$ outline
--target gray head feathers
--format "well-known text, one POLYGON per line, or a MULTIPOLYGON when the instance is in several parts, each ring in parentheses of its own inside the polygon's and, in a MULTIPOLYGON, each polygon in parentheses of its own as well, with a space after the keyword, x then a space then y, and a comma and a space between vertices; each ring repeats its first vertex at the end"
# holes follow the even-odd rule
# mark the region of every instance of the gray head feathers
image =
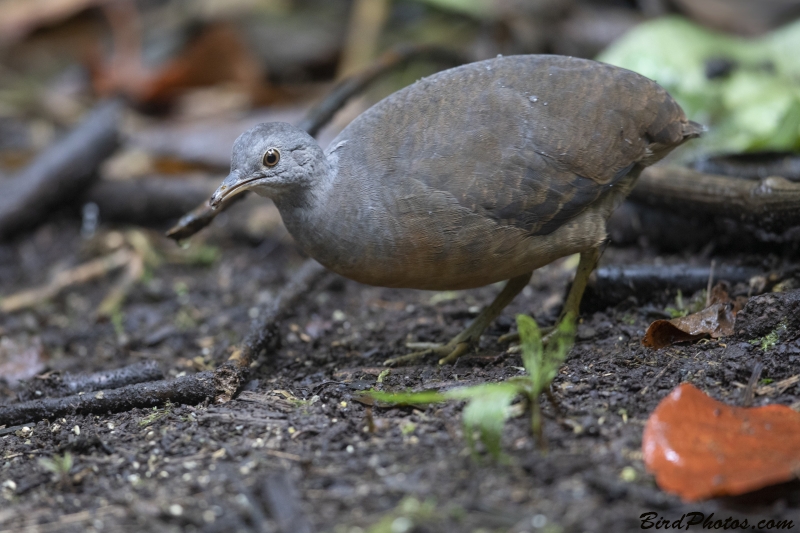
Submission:
POLYGON ((312 137, 305 132, 287 123, 278 122, 259 124, 239 136, 233 145, 230 174, 212 196, 210 203, 215 208, 224 199, 245 190, 251 190, 261 195, 277 200, 299 201, 314 184, 327 175, 328 167, 323 151, 312 137))

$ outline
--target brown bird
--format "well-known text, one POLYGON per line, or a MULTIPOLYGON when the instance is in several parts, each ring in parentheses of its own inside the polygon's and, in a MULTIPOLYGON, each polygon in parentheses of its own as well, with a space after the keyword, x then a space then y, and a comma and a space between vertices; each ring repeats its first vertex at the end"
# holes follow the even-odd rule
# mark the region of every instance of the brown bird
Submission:
POLYGON ((211 198, 211 206, 245 189, 273 199, 290 233, 305 252, 330 269, 355 281, 378 286, 441 290, 468 289, 508 279, 503 290, 464 331, 442 346, 393 360, 401 363, 432 352, 442 356, 440 363, 450 362, 463 354, 529 281, 533 270, 564 256, 580 252, 580 263, 561 315, 576 317, 587 279, 597 262, 611 212, 633 188, 640 171, 704 129, 687 118, 678 104, 656 83, 634 72, 593 61, 559 56, 533 55, 500 57, 439 72, 391 95, 358 116, 323 151, 308 134, 286 123, 263 123, 242 134, 233 145, 231 172, 211 198))

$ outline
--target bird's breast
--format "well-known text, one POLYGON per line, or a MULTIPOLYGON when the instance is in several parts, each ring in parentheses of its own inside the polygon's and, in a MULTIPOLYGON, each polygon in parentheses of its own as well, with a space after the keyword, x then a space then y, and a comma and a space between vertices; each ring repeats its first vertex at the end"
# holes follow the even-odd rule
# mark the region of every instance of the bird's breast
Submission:
POLYGON ((422 189, 388 201, 374 196, 358 198, 351 195, 335 194, 327 199, 328 212, 335 212, 336 216, 316 217, 322 210, 314 209, 283 214, 288 229, 304 252, 335 272, 359 282, 377 286, 438 290, 455 290, 483 286, 527 273, 558 258, 596 246, 605 238, 605 210, 591 209, 548 235, 533 235, 517 227, 504 225, 466 209, 445 192, 422 189))

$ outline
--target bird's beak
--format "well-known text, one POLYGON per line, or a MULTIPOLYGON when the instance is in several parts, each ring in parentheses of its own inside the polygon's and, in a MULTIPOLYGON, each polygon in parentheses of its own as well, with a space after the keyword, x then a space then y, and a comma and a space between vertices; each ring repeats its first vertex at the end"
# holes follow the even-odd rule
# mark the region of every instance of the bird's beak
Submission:
POLYGON ((243 180, 238 172, 231 172, 223 181, 216 191, 212 195, 208 203, 212 209, 216 209, 224 200, 248 189, 257 178, 247 180, 243 180))

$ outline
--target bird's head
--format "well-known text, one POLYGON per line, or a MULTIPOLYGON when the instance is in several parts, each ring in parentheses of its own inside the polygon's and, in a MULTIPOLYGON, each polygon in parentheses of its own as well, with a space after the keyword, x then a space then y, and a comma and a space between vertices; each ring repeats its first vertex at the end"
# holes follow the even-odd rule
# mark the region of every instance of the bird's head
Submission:
POLYGON ((209 203, 212 208, 218 207, 223 200, 246 190, 251 190, 262 196, 277 200, 287 195, 302 193, 307 189, 327 171, 327 163, 323 151, 312 137, 305 132, 287 123, 261 123, 240 135, 232 146, 231 171, 211 197, 209 203))

